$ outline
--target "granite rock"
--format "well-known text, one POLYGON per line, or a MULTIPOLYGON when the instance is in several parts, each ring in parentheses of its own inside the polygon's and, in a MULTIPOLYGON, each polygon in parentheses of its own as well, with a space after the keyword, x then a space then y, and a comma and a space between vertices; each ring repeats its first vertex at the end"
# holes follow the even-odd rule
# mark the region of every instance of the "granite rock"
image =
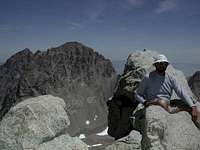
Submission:
POLYGON ((25 150, 30 149, 37 150, 35 149, 45 150, 49 149, 60 150, 60 147, 64 147, 70 150, 77 148, 87 150, 87 145, 85 144, 77 138, 73 138, 69 136, 66 132, 66 128, 70 125, 70 122, 67 114, 65 110, 65 104, 64 100, 58 97, 54 97, 50 95, 41 96, 27 99, 19 103, 15 106, 11 108, 9 112, 5 115, 3 119, 0 123, 0 150, 25 150))

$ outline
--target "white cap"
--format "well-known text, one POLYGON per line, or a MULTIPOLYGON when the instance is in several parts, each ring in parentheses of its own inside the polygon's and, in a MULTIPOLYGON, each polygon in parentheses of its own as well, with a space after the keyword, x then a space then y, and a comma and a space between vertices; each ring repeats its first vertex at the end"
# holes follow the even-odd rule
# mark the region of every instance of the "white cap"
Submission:
POLYGON ((159 55, 155 58, 155 59, 153 64, 161 62, 165 62, 169 63, 169 61, 168 61, 166 56, 162 54, 161 54, 159 55))

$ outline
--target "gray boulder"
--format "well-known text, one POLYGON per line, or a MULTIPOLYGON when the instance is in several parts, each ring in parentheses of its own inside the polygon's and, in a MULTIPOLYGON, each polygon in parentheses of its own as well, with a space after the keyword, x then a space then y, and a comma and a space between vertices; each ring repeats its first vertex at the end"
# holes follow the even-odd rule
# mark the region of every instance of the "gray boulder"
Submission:
POLYGON ((88 150, 88 146, 77 137, 71 137, 68 135, 62 135, 58 137, 57 137, 51 141, 41 144, 39 146, 38 150, 88 150))
POLYGON ((162 108, 158 106, 151 106, 146 109, 145 115, 145 119, 143 122, 143 128, 141 129, 142 133, 142 149, 145 150, 199 150, 200 148, 200 131, 194 124, 191 119, 191 116, 186 112, 181 112, 174 114, 170 114, 167 112, 162 108))
POLYGON ((136 131, 132 131, 129 135, 123 138, 119 139, 112 144, 113 145, 108 146, 105 150, 141 150, 141 141, 142 137, 140 133, 136 131))
POLYGON ((51 147, 52 143, 54 143, 54 146, 61 144, 66 147, 69 145, 75 146, 80 144, 81 147, 85 147, 83 143, 77 140, 70 139, 70 138, 65 132, 68 127, 70 123, 68 116, 65 110, 66 105, 63 99, 49 95, 41 96, 34 98, 30 98, 22 102, 11 108, 9 112, 5 115, 3 119, 0 123, 0 150, 22 150, 31 149, 35 150, 39 148, 44 149, 43 147, 51 147), (74 142, 69 143, 63 142, 65 138, 67 141, 77 141, 76 145, 74 142))

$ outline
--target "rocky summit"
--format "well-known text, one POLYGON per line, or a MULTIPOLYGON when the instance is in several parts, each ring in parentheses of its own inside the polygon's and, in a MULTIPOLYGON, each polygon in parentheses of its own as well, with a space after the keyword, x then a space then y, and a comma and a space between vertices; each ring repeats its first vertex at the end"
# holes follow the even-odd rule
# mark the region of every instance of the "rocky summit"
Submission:
POLYGON ((111 62, 103 56, 92 49, 78 42, 68 42, 58 47, 49 49, 46 51, 38 51, 34 53, 27 49, 22 50, 11 57, 4 64, 0 66, 0 117, 2 118, 9 110, 12 106, 30 97, 49 94, 63 98, 66 105, 66 109, 70 119, 71 124, 68 129, 70 134, 74 135, 83 132, 87 132, 106 125, 107 110, 106 101, 112 95, 116 80, 116 74, 111 62))
MULTIPOLYGON (((110 130, 110 134, 117 139, 112 145, 108 146, 105 150, 134 150, 138 149, 147 150, 200 150, 200 131, 195 125, 191 119, 191 115, 187 112, 183 111, 175 114, 171 114, 164 110, 162 107, 153 105, 145 108, 141 105, 137 105, 137 103, 133 96, 133 90, 136 89, 140 81, 141 81, 145 74, 155 69, 152 65, 154 59, 158 54, 157 52, 148 50, 134 52, 129 55, 125 66, 123 75, 121 77, 116 91, 115 96, 111 101, 111 109, 109 126, 110 130), (135 111, 135 116, 133 117, 131 112, 129 111, 136 107, 135 111), (133 118, 131 123, 129 116, 133 118), (132 131, 130 130, 130 123, 132 126, 132 131), (126 101, 126 105, 122 104, 126 101), (127 135, 129 131, 131 133, 127 135), (132 105, 132 108, 129 107, 132 105), (126 135, 126 137, 122 137, 126 135)), ((167 69, 168 73, 174 76, 187 91, 191 97, 195 100, 195 96, 191 91, 187 83, 187 81, 183 73, 175 68, 170 64, 167 69)), ((200 111, 200 105, 198 102, 196 103, 198 111, 200 111)), ((172 97, 172 99, 180 98, 175 94, 172 97)))

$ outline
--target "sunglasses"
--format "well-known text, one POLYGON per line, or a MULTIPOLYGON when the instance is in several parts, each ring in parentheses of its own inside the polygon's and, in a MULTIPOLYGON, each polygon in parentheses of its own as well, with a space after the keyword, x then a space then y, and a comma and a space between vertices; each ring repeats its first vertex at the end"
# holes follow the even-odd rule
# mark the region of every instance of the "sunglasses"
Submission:
POLYGON ((156 65, 168 65, 168 62, 158 62, 156 63, 154 64, 156 65))

